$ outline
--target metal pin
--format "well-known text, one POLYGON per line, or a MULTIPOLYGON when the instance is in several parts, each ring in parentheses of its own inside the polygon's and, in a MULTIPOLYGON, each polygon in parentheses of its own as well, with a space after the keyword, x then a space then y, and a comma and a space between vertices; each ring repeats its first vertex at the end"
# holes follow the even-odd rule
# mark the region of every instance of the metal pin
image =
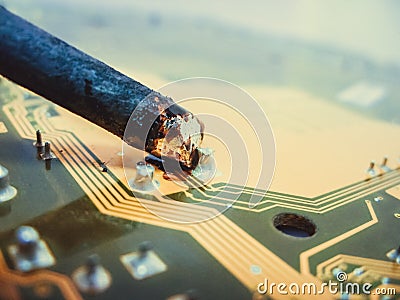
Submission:
POLYGON ((55 158, 55 156, 51 151, 51 146, 50 142, 45 142, 44 149, 44 153, 42 154, 41 155, 42 160, 50 160, 54 158, 55 158))
POLYGON ((388 158, 386 155, 383 159, 382 164, 381 163, 380 168, 383 173, 385 172, 389 172, 391 169, 387 166, 388 158))
POLYGON ((155 169, 152 165, 150 165, 143 161, 140 161, 136 163, 136 175, 134 179, 129 180, 129 185, 132 189, 143 193, 150 192, 156 190, 159 186, 160 185, 158 181, 153 178, 155 169))
POLYGON ((374 169, 375 165, 375 161, 371 161, 369 167, 366 172, 368 177, 372 177, 376 175, 376 171, 374 169))
POLYGON ((72 277, 79 290, 88 294, 95 295, 101 293, 110 287, 112 280, 111 274, 101 265, 99 255, 95 254, 88 257, 86 264, 78 268, 73 272, 72 277))
POLYGON ((96 270, 97 267, 99 266, 100 262, 99 256, 96 254, 94 254, 89 256, 86 263, 86 267, 87 273, 89 276, 94 274, 96 270))
POLYGON ((8 170, 4 167, 0 165, 0 203, 3 203, 8 201, 12 199, 16 196, 17 192, 17 191, 14 187, 9 184, 9 174, 8 170))
POLYGON ((144 241, 139 245, 138 250, 140 257, 143 258, 147 256, 148 252, 149 251, 153 249, 153 246, 151 242, 149 241, 144 241))
POLYGON ((8 248, 8 252, 11 259, 16 269, 23 272, 27 272, 38 269, 46 268, 55 264, 56 262, 55 258, 48 246, 46 242, 40 238, 40 235, 36 229, 30 226, 19 226, 15 232, 16 244, 10 245, 8 248))
POLYGON ((20 226, 16 231, 15 235, 16 237, 18 247, 20 251, 20 252, 24 253, 28 256, 32 256, 36 249, 39 241, 40 241, 40 237, 38 232, 32 227, 28 226, 20 226))
POLYGON ((45 145, 45 152, 44 154, 45 158, 50 156, 50 150, 51 144, 48 142, 46 142, 45 145))
POLYGON ((214 150, 210 148, 199 148, 198 147, 197 152, 199 156, 199 161, 197 167, 192 171, 192 175, 199 180, 201 184, 206 184, 215 177, 216 171, 216 164, 214 154, 214 150))
POLYGON ((38 148, 42 148, 43 146, 42 135, 40 130, 37 130, 36 133, 36 142, 33 143, 34 146, 38 148))
POLYGON ((369 169, 374 169, 375 163, 375 161, 371 161, 370 164, 369 169))

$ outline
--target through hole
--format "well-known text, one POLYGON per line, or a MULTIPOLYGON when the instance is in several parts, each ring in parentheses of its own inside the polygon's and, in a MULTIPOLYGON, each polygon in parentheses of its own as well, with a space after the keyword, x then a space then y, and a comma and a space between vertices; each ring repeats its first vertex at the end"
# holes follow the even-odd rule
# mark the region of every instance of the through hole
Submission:
POLYGON ((305 217, 297 214, 291 213, 282 213, 275 216, 273 220, 274 227, 283 233, 291 236, 301 238, 310 237, 314 235, 316 231, 316 225, 312 221, 305 217))

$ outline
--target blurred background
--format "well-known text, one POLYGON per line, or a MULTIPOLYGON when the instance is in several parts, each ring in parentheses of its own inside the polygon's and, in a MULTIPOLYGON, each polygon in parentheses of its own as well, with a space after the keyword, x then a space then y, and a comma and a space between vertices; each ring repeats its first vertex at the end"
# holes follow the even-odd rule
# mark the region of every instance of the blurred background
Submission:
POLYGON ((252 85, 292 87, 361 112, 390 122, 399 123, 400 67, 400 1, 303 1, 289 0, 275 1, 267 0, 237 1, 223 0, 219 1, 141 0, 64 0, 1 0, 2 5, 50 32, 116 68, 136 78, 150 76, 160 78, 162 82, 195 76, 209 76, 227 80, 239 85, 252 85))

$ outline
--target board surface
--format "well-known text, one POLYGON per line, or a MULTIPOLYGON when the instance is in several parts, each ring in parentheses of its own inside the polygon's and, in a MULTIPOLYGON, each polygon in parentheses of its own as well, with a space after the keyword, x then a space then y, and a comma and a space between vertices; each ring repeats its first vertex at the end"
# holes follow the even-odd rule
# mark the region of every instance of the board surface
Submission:
MULTIPOLYGON (((0 279, 3 298, 55 298, 79 299, 88 296, 80 293, 70 276, 80 266, 84 265, 88 256, 96 252, 101 258, 101 263, 112 275, 112 284, 107 290, 95 296, 101 299, 119 298, 134 299, 166 299, 171 296, 194 290, 199 299, 258 299, 256 288, 266 277, 271 282, 299 283, 335 280, 334 270, 339 268, 348 274, 350 280, 356 282, 371 282, 374 288, 394 286, 400 282, 399 265, 386 258, 386 252, 396 248, 400 218, 399 203, 400 170, 396 166, 367 180, 361 176, 360 181, 314 197, 269 191, 255 208, 250 209, 247 200, 251 194, 264 192, 223 182, 217 177, 209 185, 199 188, 174 187, 162 177, 162 171, 155 172, 164 194, 170 197, 164 200, 150 195, 139 198, 131 193, 122 170, 121 142, 115 137, 88 123, 78 132, 73 129, 86 122, 42 99, 2 79, 1 84, 2 105, 1 118, 2 126, 0 155, 2 164, 10 170, 11 184, 17 188, 19 194, 13 199, 1 205, 1 250, 0 279), (35 227, 54 255, 56 264, 45 270, 23 273, 15 269, 8 247, 16 243, 14 232, 21 224, 35 227), (151 241, 155 252, 167 267, 166 271, 143 280, 135 280, 120 261, 121 256, 137 250, 143 241, 151 241), (160 210, 172 210, 168 215, 179 221, 191 221, 191 214, 212 214, 214 209, 230 203, 239 192, 239 197, 224 214, 200 223, 186 224, 162 219, 156 214, 160 210), (41 129, 44 139, 50 141, 56 158, 51 161, 51 169, 46 168, 44 161, 38 159, 34 143, 36 129, 41 129), (389 278, 390 285, 382 283, 382 278, 389 278), (361 275, 354 274, 360 267, 363 271, 361 275), (301 217, 297 221, 290 223, 294 216, 301 217), (282 221, 275 218, 279 215, 283 216, 282 221), (312 225, 315 230, 307 231, 312 225), (200 201, 204 206, 196 206, 200 201)), ((317 297, 331 298, 335 295, 322 294, 317 297)), ((309 295, 296 295, 296 298, 309 298, 309 295)))

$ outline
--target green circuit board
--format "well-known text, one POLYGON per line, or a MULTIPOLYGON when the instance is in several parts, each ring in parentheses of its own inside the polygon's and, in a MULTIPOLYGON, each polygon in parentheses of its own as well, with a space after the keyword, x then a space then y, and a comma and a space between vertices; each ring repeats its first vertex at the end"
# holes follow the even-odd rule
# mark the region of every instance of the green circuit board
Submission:
MULTIPOLYGON (((265 281, 288 284, 310 282, 317 286, 324 282, 338 282, 337 273, 342 272, 348 275, 347 282, 362 284, 371 283, 371 295, 361 295, 366 298, 373 295, 380 288, 386 288, 388 293, 397 293, 400 282, 400 265, 387 257, 387 253, 397 249, 400 217, 399 203, 400 167, 385 170, 369 178, 315 197, 307 197, 245 187, 219 181, 200 187, 190 187, 167 195, 164 200, 150 194, 139 197, 109 167, 67 126, 62 130, 51 120, 62 117, 59 108, 39 97, 29 93, 2 79, 0 120, 3 128, 0 138, 0 161, 10 172, 10 184, 17 189, 17 196, 1 204, 0 263, 0 294, 3 299, 254 299, 280 298, 277 291, 262 293, 265 281), (50 267, 25 272, 18 269, 9 246, 16 244, 15 230, 24 224, 36 229, 56 260, 50 267), (85 293, 73 278, 74 271, 87 263, 87 257, 97 254, 112 280, 104 291, 85 293), (124 255, 137 252, 143 242, 151 242, 153 251, 163 264, 163 270, 144 279, 137 279, 123 261, 124 255), (37 154, 37 150, 33 145, 37 128, 42 130, 43 137, 51 143, 54 156, 49 167, 37 154), (230 207, 221 215, 203 222, 185 224, 192 214, 211 214, 222 205, 230 207), (248 201, 251 194, 265 194, 257 207, 249 208, 248 201), (165 220, 157 215, 157 211, 171 210, 176 222, 165 220)), ((300 292, 292 298, 305 299, 315 296, 322 298, 341 298, 340 293, 309 295, 300 292)))

